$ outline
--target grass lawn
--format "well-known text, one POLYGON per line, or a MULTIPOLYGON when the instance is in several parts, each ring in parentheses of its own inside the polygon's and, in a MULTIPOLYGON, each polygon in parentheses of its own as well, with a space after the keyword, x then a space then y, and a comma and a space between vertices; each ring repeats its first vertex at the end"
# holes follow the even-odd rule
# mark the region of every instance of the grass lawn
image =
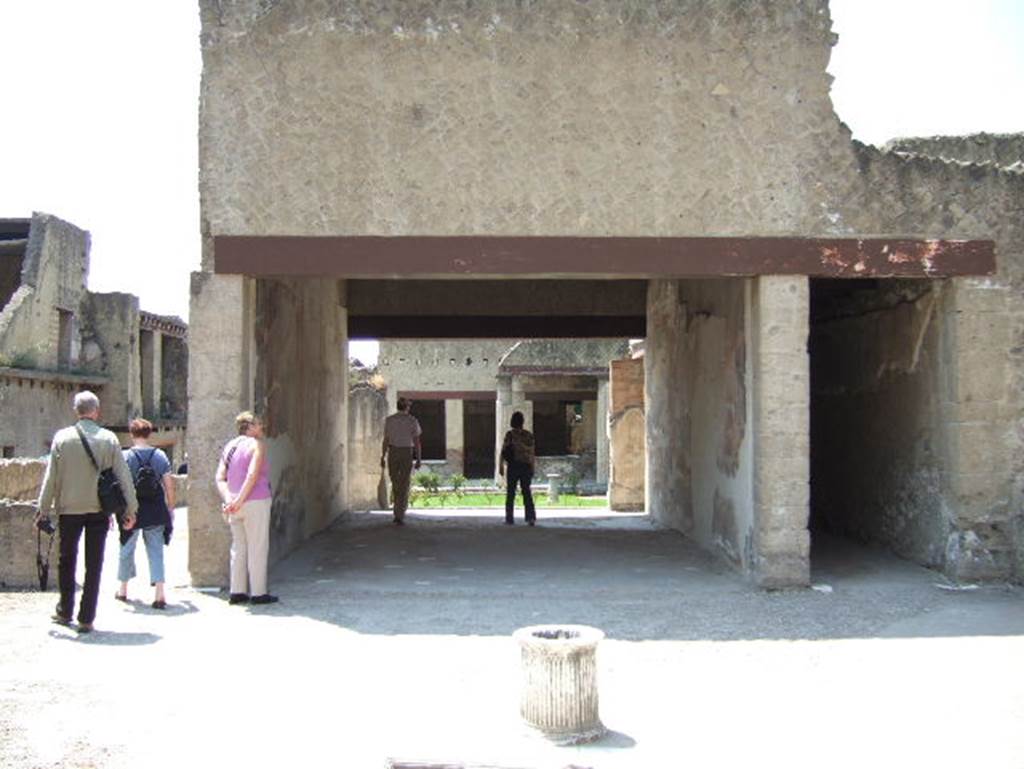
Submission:
MULTIPOLYGON (((436 494, 428 494, 414 490, 410 504, 411 508, 432 508, 459 507, 482 508, 489 507, 504 508, 505 494, 503 490, 495 490, 492 494, 468 493, 458 497, 450 493, 443 498, 436 494)), ((561 494, 555 507, 607 507, 607 498, 603 496, 582 496, 570 494, 561 494)), ((543 492, 533 494, 535 507, 553 507, 548 502, 547 494, 543 492)), ((521 508, 523 504, 521 495, 516 496, 516 505, 521 508)))

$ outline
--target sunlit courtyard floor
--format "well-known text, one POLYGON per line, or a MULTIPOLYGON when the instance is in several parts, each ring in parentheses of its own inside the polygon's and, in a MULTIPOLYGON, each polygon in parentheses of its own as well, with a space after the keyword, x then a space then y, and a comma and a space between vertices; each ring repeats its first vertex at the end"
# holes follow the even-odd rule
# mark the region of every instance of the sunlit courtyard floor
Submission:
POLYGON ((186 588, 184 510, 170 555, 170 610, 152 610, 142 548, 132 604, 113 601, 117 543, 111 536, 96 632, 86 637, 48 623, 55 594, 0 592, 0 767, 172 767, 218 765, 384 767, 389 757, 509 767, 732 767, 745 765, 801 767, 950 766, 1021 767, 1024 755, 1024 590, 1001 585, 957 590, 940 575, 875 550, 840 542, 816 542, 812 589, 765 593, 748 584, 733 568, 642 516, 595 510, 541 510, 537 527, 504 526, 502 510, 411 511, 406 527, 394 527, 385 511, 354 514, 316 537, 274 567, 271 586, 282 602, 270 607, 228 606, 225 593, 186 588), (527 732, 517 715, 521 661, 511 631, 538 623, 594 625, 608 634, 598 651, 601 716, 610 734, 588 747, 558 748, 527 732))

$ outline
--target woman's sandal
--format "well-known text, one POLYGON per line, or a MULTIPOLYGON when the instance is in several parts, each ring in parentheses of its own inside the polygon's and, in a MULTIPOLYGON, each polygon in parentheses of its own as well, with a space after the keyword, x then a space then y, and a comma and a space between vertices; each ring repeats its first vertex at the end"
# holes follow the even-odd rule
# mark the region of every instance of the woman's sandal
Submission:
POLYGON ((152 608, 161 610, 166 609, 167 603, 163 600, 157 600, 152 603, 152 608))
POLYGON ((119 593, 115 593, 115 600, 122 601, 120 602, 128 603, 129 601, 127 595, 123 595, 119 593))

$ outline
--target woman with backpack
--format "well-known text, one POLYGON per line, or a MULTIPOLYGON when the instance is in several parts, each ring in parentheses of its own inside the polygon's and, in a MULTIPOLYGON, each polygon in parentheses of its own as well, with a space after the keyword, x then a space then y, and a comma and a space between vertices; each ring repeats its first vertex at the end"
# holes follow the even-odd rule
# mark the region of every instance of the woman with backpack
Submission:
POLYGON ((513 513, 517 482, 522 490, 526 521, 529 526, 535 526, 536 513, 531 490, 531 484, 535 462, 535 441, 532 433, 524 429, 524 416, 522 412, 516 411, 511 418, 510 429, 505 435, 499 461, 499 473, 504 476, 507 464, 507 484, 505 514, 505 525, 512 525, 514 521, 513 513))
POLYGON ((172 529, 172 511, 174 507, 174 489, 170 462, 162 450, 149 445, 149 438, 154 427, 146 419, 133 419, 128 427, 134 446, 122 452, 131 472, 139 505, 136 524, 131 530, 120 529, 121 545, 118 572, 120 587, 114 596, 118 601, 127 602, 128 581, 136 575, 135 550, 139 537, 143 537, 149 568, 150 582, 156 588, 152 608, 162 610, 166 608, 163 548, 170 540, 172 529))

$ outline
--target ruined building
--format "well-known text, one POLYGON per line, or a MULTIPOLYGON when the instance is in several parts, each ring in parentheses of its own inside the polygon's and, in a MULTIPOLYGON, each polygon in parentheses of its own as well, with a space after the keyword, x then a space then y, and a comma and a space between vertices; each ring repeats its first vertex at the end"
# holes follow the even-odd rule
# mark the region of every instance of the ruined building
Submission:
POLYGON ((0 415, 0 442, 4 457, 37 457, 47 453, 53 434, 72 420, 71 402, 75 391, 93 389, 101 398, 103 423, 127 441, 127 422, 140 415, 155 423, 154 444, 163 447, 175 462, 183 461, 186 416, 188 356, 185 324, 178 318, 154 315, 140 310, 138 296, 122 293, 96 293, 86 290, 90 243, 88 233, 54 216, 36 213, 29 219, 0 219, 0 415))
POLYGON ((190 343, 191 569, 197 583, 224 581, 228 535, 220 520, 211 476, 237 410, 255 405, 265 412, 274 487, 273 549, 279 555, 349 510, 346 339, 645 338, 642 375, 620 367, 633 395, 608 410, 636 427, 638 382, 643 381, 645 508, 654 521, 683 533, 765 587, 806 586, 822 530, 868 538, 959 580, 1021 578, 1021 522, 1024 176, 999 155, 950 157, 927 143, 882 149, 858 145, 833 111, 826 68, 834 39, 826 0, 781 0, 772 3, 616 2, 450 3, 203 0, 200 140, 203 261, 192 282, 190 343))

